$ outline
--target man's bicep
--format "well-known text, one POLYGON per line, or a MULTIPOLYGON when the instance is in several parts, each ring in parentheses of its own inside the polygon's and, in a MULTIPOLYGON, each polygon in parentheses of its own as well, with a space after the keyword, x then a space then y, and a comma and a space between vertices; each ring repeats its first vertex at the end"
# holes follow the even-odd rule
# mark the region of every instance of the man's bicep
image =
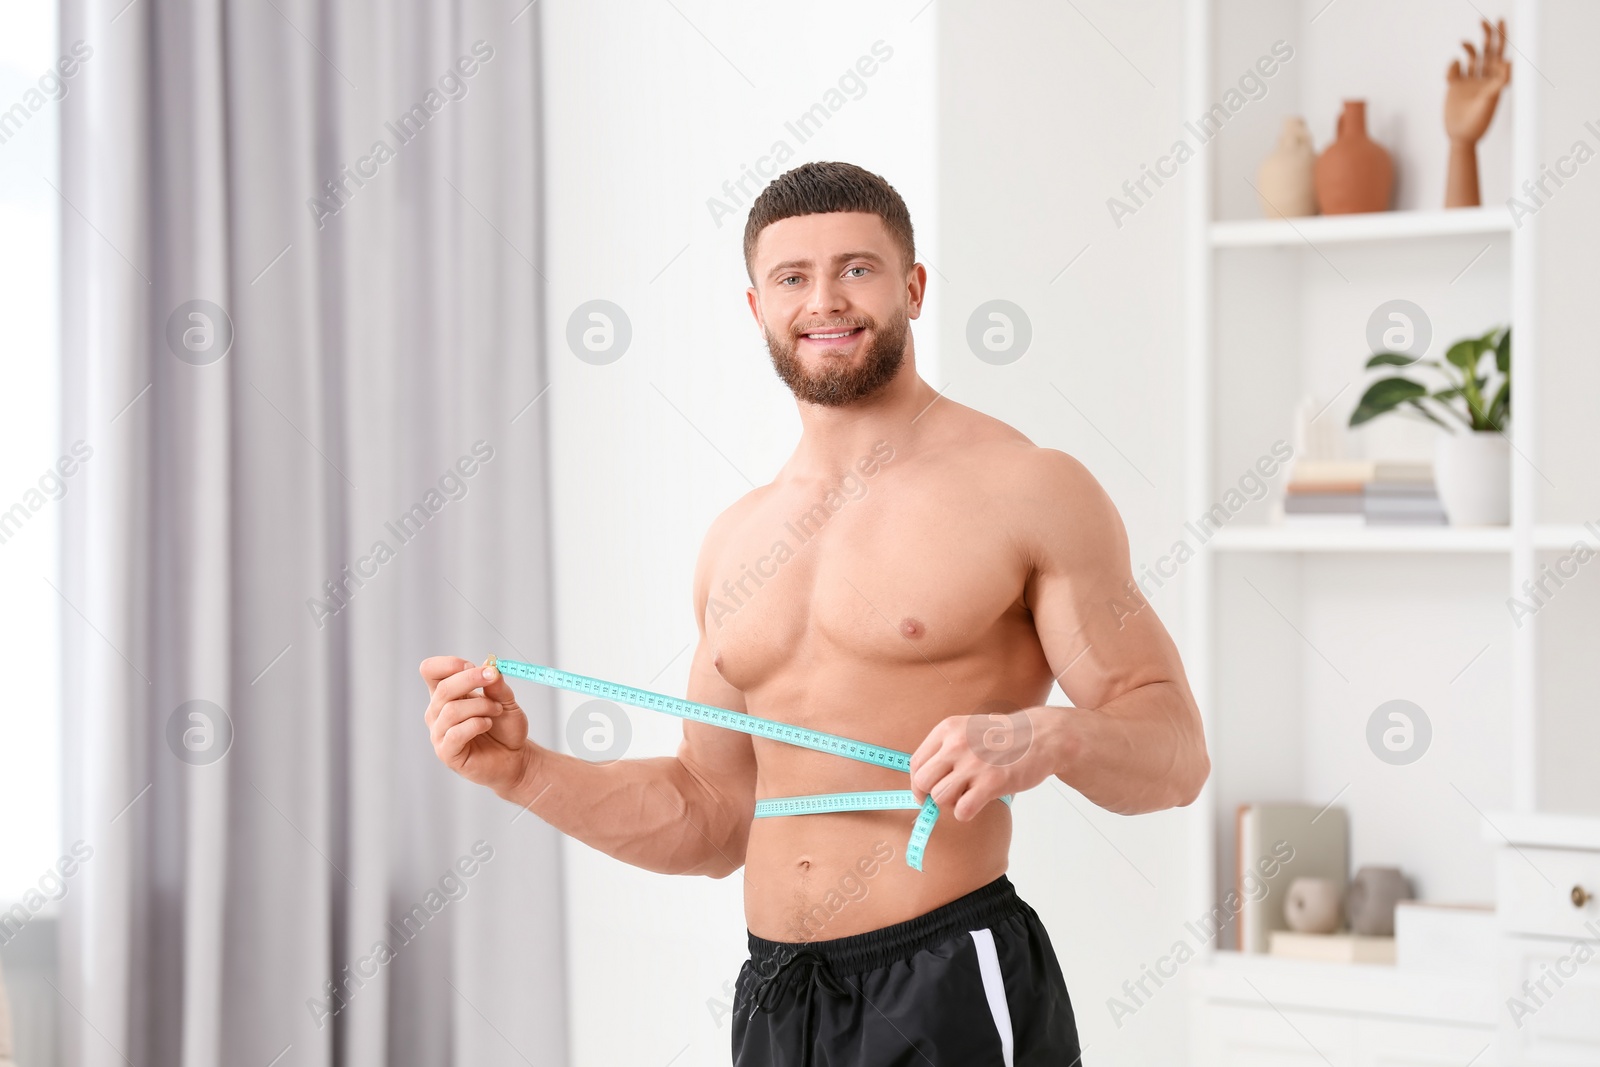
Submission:
POLYGON ((1046 492, 1034 528, 1034 569, 1029 581, 1028 602, 1042 647, 1058 683, 1075 706, 1096 708, 1137 687, 1181 676, 1176 646, 1133 578, 1126 529, 1112 501, 1092 475, 1072 458, 1055 452, 1045 464, 1046 492))

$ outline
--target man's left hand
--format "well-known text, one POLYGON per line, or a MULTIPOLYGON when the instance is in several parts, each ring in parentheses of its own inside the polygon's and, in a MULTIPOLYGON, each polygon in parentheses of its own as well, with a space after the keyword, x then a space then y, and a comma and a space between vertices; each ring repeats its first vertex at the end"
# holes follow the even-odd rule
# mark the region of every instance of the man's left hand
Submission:
POLYGON ((957 821, 970 821, 984 806, 1002 796, 1032 789, 1057 771, 1055 762, 1065 718, 1057 708, 1038 706, 1010 711, 997 710, 947 718, 938 723, 914 752, 910 762, 911 789, 919 803, 931 794, 942 812, 950 813, 957 821))

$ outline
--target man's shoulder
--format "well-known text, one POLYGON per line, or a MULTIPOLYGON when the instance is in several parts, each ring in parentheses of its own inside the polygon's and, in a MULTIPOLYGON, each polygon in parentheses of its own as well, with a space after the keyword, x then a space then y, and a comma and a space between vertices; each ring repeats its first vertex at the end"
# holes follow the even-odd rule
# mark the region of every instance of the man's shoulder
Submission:
POLYGON ((1029 490, 1043 494, 1074 497, 1087 493, 1097 493, 1101 488, 1090 470, 1072 454, 1050 447, 1032 445, 1019 453, 1018 474, 1029 490))
POLYGON ((1013 528, 1036 564, 1055 569, 1080 566, 1102 567, 1108 559, 1127 555, 1126 534, 1119 512, 1107 491, 1083 463, 1071 454, 1052 448, 1034 447, 1018 455, 1010 471, 1007 491, 1013 528))
POLYGON ((1006 491, 1007 495, 1021 494, 1024 499, 1036 499, 1040 496, 1077 495, 1098 490, 1098 484, 1086 466, 1070 453, 1037 444, 1020 431, 999 419, 970 408, 964 408, 950 424, 952 449, 945 450, 951 459, 957 459, 980 474, 986 482, 1006 491))
POLYGON ((1036 556, 1049 555, 1091 543, 1115 543, 1120 521, 1109 495, 1087 466, 1071 453, 1037 444, 1006 423, 978 412, 979 418, 959 421, 963 439, 959 446, 945 451, 950 463, 941 476, 945 489, 973 502, 981 501, 980 510, 1036 556))

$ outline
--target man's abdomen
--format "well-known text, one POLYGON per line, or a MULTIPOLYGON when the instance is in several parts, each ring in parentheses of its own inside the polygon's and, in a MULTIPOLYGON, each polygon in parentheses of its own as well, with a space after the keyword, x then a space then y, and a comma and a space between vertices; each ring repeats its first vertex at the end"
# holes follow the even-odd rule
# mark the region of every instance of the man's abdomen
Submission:
MULTIPOLYGON (((777 941, 814 941, 847 936, 888 926, 927 912, 994 880, 1006 871, 1011 833, 1010 809, 997 799, 969 822, 962 823, 943 812, 928 843, 921 872, 905 864, 906 845, 917 813, 912 810, 840 812, 756 819, 753 824, 746 853, 745 874, 746 925, 751 933, 777 941)), ((832 781, 809 792, 905 788, 904 782, 883 784, 873 776, 872 783, 844 785, 832 781)))

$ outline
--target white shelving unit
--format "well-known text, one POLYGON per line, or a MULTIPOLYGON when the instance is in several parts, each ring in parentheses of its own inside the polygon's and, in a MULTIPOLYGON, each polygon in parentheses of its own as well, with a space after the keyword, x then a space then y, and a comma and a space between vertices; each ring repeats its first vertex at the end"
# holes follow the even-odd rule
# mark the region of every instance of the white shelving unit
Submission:
MULTIPOLYGON (((1415 207, 1363 215, 1273 219, 1260 218, 1248 180, 1274 142, 1283 114, 1306 114, 1319 151, 1328 144, 1338 103, 1321 90, 1342 81, 1320 46, 1337 49, 1336 11, 1309 22, 1319 3, 1285 4, 1263 0, 1189 0, 1187 115, 1205 114, 1240 70, 1277 39, 1295 37, 1296 61, 1283 64, 1272 90, 1250 108, 1283 102, 1272 111, 1241 111, 1192 165, 1187 211, 1189 516, 1211 510, 1231 478, 1277 439, 1292 441, 1292 402, 1328 381, 1330 364, 1347 387, 1321 418, 1344 420, 1365 386, 1363 329, 1380 293, 1416 297, 1426 309, 1435 303, 1418 290, 1446 291, 1476 255, 1477 291, 1439 301, 1434 350, 1509 317, 1515 322, 1516 398, 1513 444, 1521 455, 1531 451, 1529 374, 1533 340, 1514 304, 1516 276, 1530 269, 1531 228, 1514 228, 1491 158, 1482 158, 1487 207, 1449 211, 1426 205, 1442 201, 1442 184, 1415 207), (1256 29, 1258 40, 1219 39, 1220 27, 1256 29), (1325 322, 1336 323, 1341 333, 1332 345, 1319 336, 1325 322), (1253 394, 1240 394, 1241 385, 1271 378, 1253 394)), ((1265 506, 1245 510, 1208 538, 1194 566, 1186 655, 1207 718, 1208 737, 1225 742, 1203 801, 1211 829, 1201 867, 1210 874, 1195 891, 1197 913, 1206 913, 1221 896, 1231 852, 1232 804, 1277 797, 1326 804, 1338 789, 1332 779, 1319 790, 1312 756, 1292 728, 1279 734, 1302 747, 1291 757, 1302 773, 1266 774, 1256 790, 1255 770, 1227 749, 1229 730, 1267 717, 1297 717, 1310 669, 1290 663, 1251 694, 1229 679, 1217 659, 1236 624, 1228 591, 1246 577, 1275 610, 1279 589, 1291 604, 1264 625, 1303 629, 1317 611, 1310 588, 1343 580, 1377 596, 1386 595, 1360 569, 1400 559, 1414 573, 1455 561, 1456 572, 1483 598, 1502 598, 1533 572, 1534 545, 1560 540, 1553 528, 1535 539, 1523 465, 1513 464, 1515 513, 1509 529, 1269 526, 1265 506), (1285 785, 1306 791, 1285 798, 1285 785)), ((1510 756, 1503 783, 1511 794, 1489 798, 1498 807, 1533 809, 1532 642, 1514 638, 1510 685, 1497 695, 1505 710, 1510 756)), ((1407 100, 1405 117, 1436 124, 1445 81, 1434 75, 1426 110, 1407 100)), ((1495 125, 1519 125, 1534 93, 1504 99, 1495 125)), ((1343 18, 1366 21, 1378 13, 1374 2, 1344 0, 1343 18)), ((1369 100, 1369 131, 1382 142, 1385 101, 1369 100)), ((1352 805, 1353 838, 1363 833, 1360 810, 1352 805)), ((1392 147, 1403 181, 1407 162, 1400 148, 1392 147)), ((1287 465, 1272 482, 1278 495, 1288 475, 1287 465)), ((1482 883, 1492 878, 1485 849, 1482 883)))
MULTIPOLYGON (((1541 109, 1553 99, 1577 116, 1585 105, 1540 69, 1540 30, 1572 71, 1580 67, 1552 24, 1575 37, 1600 30, 1600 13, 1552 0, 1509 0, 1510 8, 1483 12, 1508 21, 1514 77, 1479 152, 1484 207, 1444 211, 1443 72, 1464 38, 1480 40, 1477 10, 1434 0, 1392 5, 1376 0, 1185 0, 1184 116, 1205 116, 1276 39, 1289 41, 1296 52, 1186 165, 1186 516, 1205 516, 1276 439, 1293 443, 1293 404, 1310 394, 1342 425, 1367 384, 1365 322, 1387 298, 1411 299, 1431 315, 1434 357, 1455 340, 1510 321, 1513 326, 1512 521, 1508 528, 1271 526, 1269 499, 1253 500, 1207 537, 1186 569, 1185 658, 1213 750, 1213 776, 1197 804, 1207 831, 1198 844, 1192 915, 1212 915, 1232 883, 1234 806, 1244 801, 1281 800, 1343 805, 1351 814, 1352 864, 1393 862, 1411 875, 1425 901, 1491 901, 1496 850, 1481 828, 1482 812, 1538 813, 1564 746, 1585 735, 1569 727, 1589 682, 1573 652, 1600 637, 1600 561, 1581 591, 1566 592, 1520 623, 1508 609, 1580 540, 1600 554, 1600 473, 1589 478, 1600 419, 1578 422, 1572 395, 1595 346, 1579 356, 1568 327, 1557 376, 1542 382, 1541 322, 1552 315, 1548 285, 1599 291, 1592 266, 1583 278, 1571 272, 1600 223, 1569 233, 1572 217, 1600 219, 1600 193, 1562 191, 1563 227, 1549 227, 1549 215, 1515 223, 1506 201, 1577 137, 1541 109), (1341 98, 1367 99, 1368 132, 1394 154, 1398 178, 1396 210, 1359 216, 1263 219, 1251 184, 1286 115, 1305 116, 1319 152, 1331 143, 1341 98), (1385 765, 1365 750, 1366 718, 1389 698, 1415 699, 1433 718, 1435 748, 1409 768, 1385 765), (1558 425, 1540 423, 1546 402, 1568 414, 1558 425)), ((1418 435, 1389 416, 1350 432, 1351 458, 1431 459, 1432 427, 1418 435)), ((1214 950, 1196 986, 1284 974, 1284 961, 1214 950)), ((1566 327, 1592 296, 1562 304, 1566 327)), ((1557 802, 1570 805, 1587 787, 1566 785, 1557 802)), ((1290 472, 1265 479, 1279 497, 1290 472)), ((1355 1010, 1339 1004, 1330 984, 1328 1011, 1355 1010)), ((1351 1063, 1373 1060, 1350 1044, 1351 1063)))
MULTIPOLYGON (((1283 799, 1347 808, 1353 864, 1400 864, 1425 902, 1495 902, 1502 930, 1544 937, 1538 914, 1571 925, 1568 887, 1600 878, 1592 858, 1574 862, 1572 825, 1599 826, 1600 710, 1591 667, 1600 640, 1600 374, 1593 340, 1600 330, 1600 174, 1570 175, 1533 217, 1514 219, 1506 200, 1542 180, 1580 138, 1592 149, 1600 76, 1585 48, 1600 35, 1600 6, 1573 0, 1504 0, 1511 8, 1465 8, 1448 0, 1186 0, 1186 131, 1279 39, 1295 50, 1186 165, 1186 509, 1195 555, 1184 563, 1184 658, 1204 719, 1214 770, 1201 798, 1191 916, 1216 914, 1233 885, 1235 805, 1283 799), (1504 322, 1513 326, 1509 527, 1272 526, 1272 496, 1234 499, 1218 529, 1196 526, 1279 440, 1293 442, 1293 406, 1307 396, 1342 425, 1366 386, 1366 321, 1389 298, 1417 302, 1432 321, 1432 353, 1504 322), (1262 219, 1252 183, 1287 114, 1305 116, 1318 151, 1330 145, 1341 99, 1366 99, 1369 134, 1395 155, 1396 210, 1330 218, 1262 219), (1514 78, 1478 151, 1484 207, 1444 211, 1443 74, 1463 38, 1478 40, 1478 13, 1508 21, 1514 78), (1366 719, 1389 698, 1419 702, 1435 725, 1431 749, 1411 766, 1388 766, 1365 747, 1366 719), (1512 874, 1530 883, 1521 909, 1500 899, 1512 874), (1535 878, 1525 840, 1547 841, 1535 878), (1579 543, 1598 561, 1574 563, 1579 543)), ((1439 974, 1389 966, 1298 962, 1210 947, 1189 976, 1196 1067, 1247 1062, 1356 1065, 1520 1062, 1531 1030, 1512 1032, 1505 1005, 1539 954, 1509 941, 1478 964, 1439 974)), ((1432 459, 1432 428, 1402 426, 1389 415, 1350 433, 1349 459, 1432 459)), ((1600 1062, 1600 1022, 1562 1029, 1600 995, 1574 994, 1538 1024, 1585 1053, 1548 1062, 1600 1062)), ((1263 482, 1282 495, 1287 467, 1263 482)))
POLYGON ((1292 219, 1258 219, 1215 221, 1210 224, 1210 242, 1213 248, 1286 246, 1412 239, 1442 236, 1505 234, 1514 230, 1510 213, 1503 205, 1463 209, 1402 211, 1336 216, 1316 216, 1292 219))
POLYGON ((1574 524, 1535 524, 1532 536, 1532 547, 1537 550, 1564 551, 1571 548, 1575 543, 1583 542, 1595 551, 1600 552, 1600 522, 1590 525, 1574 524))
POLYGON ((1255 526, 1251 527, 1224 527, 1216 532, 1208 547, 1218 552, 1425 552, 1510 552, 1513 543, 1510 528, 1388 527, 1345 528, 1306 526, 1255 526))

